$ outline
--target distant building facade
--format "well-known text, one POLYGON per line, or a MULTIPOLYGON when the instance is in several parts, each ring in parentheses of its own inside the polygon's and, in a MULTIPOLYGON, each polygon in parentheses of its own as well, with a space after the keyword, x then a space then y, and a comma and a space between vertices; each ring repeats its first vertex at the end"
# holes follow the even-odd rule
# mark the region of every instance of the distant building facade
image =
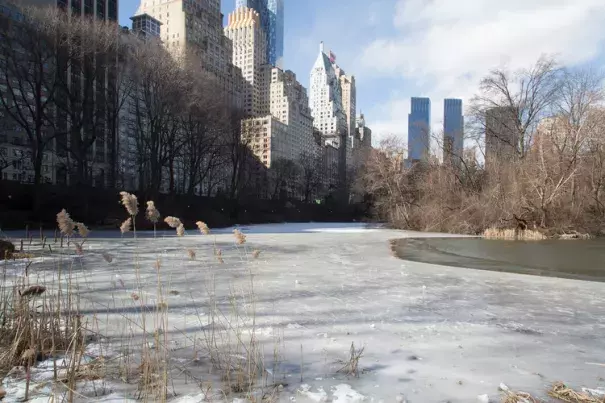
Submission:
POLYGON ((225 29, 225 34, 233 43, 232 61, 234 65, 241 69, 244 80, 242 93, 243 97, 243 112, 249 116, 259 116, 263 114, 264 101, 262 97, 267 95, 265 90, 266 84, 263 80, 263 67, 267 61, 267 39, 261 24, 258 12, 250 8, 242 7, 237 9, 228 16, 228 23, 225 29))
POLYGON ((430 147, 430 133, 431 111, 431 103, 429 98, 411 97, 411 111, 408 116, 408 160, 411 162, 421 161, 428 162, 430 147))
POLYGON ((268 83, 268 99, 263 110, 263 116, 245 120, 242 124, 243 141, 250 146, 253 152, 268 169, 276 159, 285 159, 297 161, 302 153, 314 154, 315 150, 315 143, 313 135, 313 121, 308 103, 308 97, 305 89, 298 81, 295 74, 291 71, 283 71, 276 67, 264 69, 264 82, 268 83))
POLYGON ((324 51, 323 41, 320 45, 319 54, 313 66, 310 77, 310 101, 311 111, 313 118, 313 125, 323 138, 325 143, 330 144, 334 147, 339 149, 339 182, 341 187, 344 187, 346 183, 346 166, 348 131, 347 117, 342 102, 342 97, 340 81, 330 57, 324 51))
MULTIPOLYGON (((88 95, 80 101, 80 106, 88 111, 95 118, 85 119, 77 123, 81 130, 72 130, 73 123, 67 115, 65 106, 69 101, 66 93, 74 89, 74 76, 64 69, 60 72, 63 76, 60 82, 67 83, 62 91, 55 90, 55 102, 47 109, 52 109, 53 123, 45 122, 47 132, 52 125, 54 132, 54 139, 48 142, 42 156, 40 179, 42 183, 69 185, 83 179, 88 180, 90 185, 101 187, 108 185, 115 180, 115 171, 114 150, 117 131, 116 107, 114 97, 117 77, 116 66, 110 58, 108 63, 94 72, 94 87, 88 92, 81 90, 88 95), (83 153, 78 169, 80 174, 85 173, 86 178, 74 173, 73 164, 69 159, 71 151, 83 153), (93 139, 84 153, 72 146, 75 142, 79 143, 84 138, 93 139), (56 107, 62 102, 63 108, 56 107)), ((20 7, 57 7, 73 17, 85 17, 111 22, 118 22, 118 0, 32 0, 10 1, 1 0, 0 5, 0 31, 11 30, 24 23, 24 16, 20 7)), ((7 113, 0 111, 0 178, 23 183, 32 183, 36 177, 32 161, 32 149, 23 124, 20 124, 7 113)), ((0 84, 3 88, 0 95, 8 99, 15 95, 15 91, 6 91, 3 72, 0 84)), ((92 79, 80 73, 81 89, 85 84, 91 88, 92 79)), ((23 116, 29 127, 33 124, 31 116, 23 116)), ((46 97, 48 88, 42 88, 43 96, 46 97)), ((21 108, 33 102, 24 101, 21 108)), ((0 71, 5 68, 0 63, 0 71)))
POLYGON ((485 121, 486 167, 498 161, 510 161, 514 159, 518 156, 519 148, 519 132, 517 124, 518 120, 516 108, 512 107, 496 107, 486 111, 485 121))
POLYGON ((245 7, 253 9, 257 11, 260 17, 261 25, 267 38, 266 58, 268 63, 276 67, 283 68, 284 38, 284 0, 236 0, 236 8, 245 7))
POLYGON ((347 169, 351 169, 353 165, 353 150, 356 146, 355 132, 356 110, 356 92, 355 77, 346 75, 345 71, 337 65, 335 65, 336 74, 340 82, 340 86, 342 99, 342 105, 346 120, 347 132, 348 136, 346 145, 347 149, 347 169))
POLYGON ((240 68, 236 67, 232 62, 233 52, 233 45, 231 40, 224 35, 220 2, 215 0, 208 1, 170 0, 163 1, 147 0, 142 0, 136 14, 148 14, 162 23, 162 31, 161 38, 164 45, 174 57, 190 65, 193 69, 199 68, 215 76, 221 86, 226 102, 236 109, 243 109, 243 90, 244 82, 240 68))
POLYGON ((444 162, 447 162, 458 165, 463 157, 464 141, 464 122, 462 100, 460 99, 445 99, 444 101, 443 156, 444 162))

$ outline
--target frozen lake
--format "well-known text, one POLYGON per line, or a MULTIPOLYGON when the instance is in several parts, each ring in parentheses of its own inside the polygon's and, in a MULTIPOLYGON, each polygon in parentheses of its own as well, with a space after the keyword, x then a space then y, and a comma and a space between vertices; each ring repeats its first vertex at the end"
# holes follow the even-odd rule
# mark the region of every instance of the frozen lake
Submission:
MULTIPOLYGON (((172 372, 179 401, 202 401, 197 385, 178 378, 184 367, 198 378, 208 379, 208 367, 192 362, 196 343, 208 321, 210 295, 227 308, 233 292, 247 295, 253 274, 254 301, 241 299, 246 306, 255 305, 254 332, 269 358, 278 345, 280 360, 274 376, 287 382, 279 401, 311 402, 326 399, 337 401, 393 401, 402 394, 410 402, 473 402, 484 393, 497 400, 499 383, 543 397, 548 386, 559 379, 574 387, 604 387, 605 367, 594 363, 605 363, 605 285, 601 283, 467 269, 400 260, 391 254, 389 239, 437 236, 365 227, 361 224, 285 224, 239 227, 247 235, 246 251, 235 246, 230 229, 219 230, 207 237, 190 229, 184 238, 176 238, 171 231, 159 231, 156 240, 148 233, 135 241, 131 235, 122 239, 118 233, 97 233, 85 244, 83 257, 72 257, 85 312, 102 334, 108 336, 108 351, 117 350, 126 333, 136 336, 138 308, 131 300, 132 291, 143 289, 150 304, 165 297, 168 308, 166 335, 174 349, 171 359, 182 370, 172 372), (338 373, 352 343, 366 349, 359 363, 361 373, 357 379, 338 373), (161 262, 161 286, 166 297, 158 296, 157 259, 161 262), (214 248, 222 249, 223 265, 214 258, 214 248), (262 251, 258 259, 243 258, 254 250, 262 251), (188 251, 195 250, 196 260, 189 260, 188 251), (111 263, 103 257, 112 254, 111 263)), ((34 263, 29 270, 42 278, 51 276, 54 262, 47 260, 34 263)), ((119 392, 128 395, 128 387, 119 392)))

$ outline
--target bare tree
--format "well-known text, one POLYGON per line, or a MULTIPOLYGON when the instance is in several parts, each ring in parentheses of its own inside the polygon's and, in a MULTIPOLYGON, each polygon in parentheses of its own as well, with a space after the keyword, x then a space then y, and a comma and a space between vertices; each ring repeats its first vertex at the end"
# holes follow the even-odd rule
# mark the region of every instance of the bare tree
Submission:
POLYGON ((487 141, 492 140, 510 148, 512 153, 522 158, 526 155, 539 121, 549 112, 558 95, 561 83, 561 70, 553 57, 543 56, 532 67, 513 72, 502 69, 496 69, 490 72, 485 78, 481 80, 479 93, 472 98, 467 115, 478 139, 489 132, 487 141))
POLYGON ((25 134, 26 138, 24 143, 18 133, 12 141, 14 145, 30 149, 29 158, 34 174, 33 180, 35 185, 42 183, 42 169, 45 152, 52 150, 55 135, 54 124, 54 106, 57 86, 54 62, 56 58, 55 45, 56 21, 60 19, 59 11, 53 10, 43 11, 34 9, 25 9, 22 13, 15 10, 12 16, 0 15, 1 33, 0 50, 0 109, 5 129, 11 129, 25 134))
POLYGON ((180 116, 181 129, 184 143, 182 153, 185 169, 185 174, 182 178, 187 181, 185 185, 186 193, 192 195, 196 187, 206 182, 213 168, 221 164, 219 140, 221 132, 220 121, 222 104, 216 102, 217 85, 213 79, 206 74, 196 74, 189 89, 185 94, 187 101, 183 112, 180 116))
POLYGON ((299 168, 295 161, 283 158, 279 158, 272 162, 270 168, 271 187, 272 187, 270 194, 272 199, 282 199, 286 197, 290 191, 296 188, 296 180, 299 173, 299 168))
POLYGON ((305 203, 308 203, 312 197, 316 195, 320 192, 322 183, 321 170, 322 162, 321 155, 316 155, 305 152, 298 157, 298 164, 300 168, 300 181, 301 193, 304 199, 305 203))
POLYGON ((137 164, 139 168, 139 183, 144 185, 152 194, 159 192, 162 185, 165 168, 169 168, 169 188, 174 189, 174 162, 180 149, 179 138, 179 123, 178 118, 182 99, 180 95, 187 85, 186 77, 175 60, 165 50, 160 43, 140 43, 134 50, 134 56, 137 61, 137 67, 133 75, 133 79, 135 86, 132 107, 137 144, 137 164))
POLYGON ((245 184, 244 181, 248 159, 250 158, 251 153, 248 141, 243 139, 242 134, 242 127, 241 122, 244 117, 243 112, 235 109, 230 109, 225 120, 223 143, 228 165, 230 171, 229 178, 229 197, 232 199, 237 199, 245 184))
MULTIPOLYGON (((112 147, 112 142, 107 139, 109 133, 108 102, 108 88, 116 85, 115 81, 108 80, 108 74, 117 61, 119 42, 119 31, 117 25, 100 20, 86 17, 69 19, 66 14, 55 20, 57 37, 62 38, 58 47, 56 60, 58 84, 55 98, 58 114, 68 121, 62 128, 57 127, 58 135, 63 129, 66 136, 58 136, 58 146, 64 149, 67 157, 66 162, 74 184, 92 185, 94 163, 105 163, 106 146, 112 147)), ((109 92, 113 95, 116 89, 112 88, 109 92)))

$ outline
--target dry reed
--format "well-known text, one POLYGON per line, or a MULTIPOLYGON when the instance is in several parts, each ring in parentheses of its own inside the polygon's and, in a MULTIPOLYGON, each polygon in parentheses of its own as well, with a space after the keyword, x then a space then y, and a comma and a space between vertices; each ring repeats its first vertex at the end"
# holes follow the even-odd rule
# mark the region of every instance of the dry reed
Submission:
POLYGON ((136 216, 138 213, 138 201, 136 196, 127 192, 121 190, 120 194, 121 198, 121 202, 127 211, 131 216, 136 216))
POLYGON ((577 392, 567 386, 562 382, 555 382, 552 386, 548 393, 551 397, 570 403, 605 403, 605 397, 598 397, 592 396, 587 393, 583 392, 577 392))
POLYGON ((205 235, 206 235, 210 234, 210 230, 208 226, 205 222, 199 221, 198 222, 197 220, 196 225, 201 233, 205 235))
POLYGON ((75 223, 65 209, 57 214, 57 223, 60 231, 63 235, 68 236, 73 236, 74 231, 75 227, 75 223))
POLYGON ((259 250, 254 250, 252 253, 253 260, 254 259, 258 259, 260 255, 261 251, 259 250))
POLYGON ((153 201, 147 201, 146 216, 147 220, 156 225, 160 218, 160 214, 155 205, 153 201))
POLYGON ((182 225, 182 223, 180 219, 176 217, 171 216, 167 216, 166 218, 165 216, 164 222, 172 228, 178 228, 179 225, 182 225))
POLYGON ((538 231, 532 230, 501 229, 495 228, 490 228, 485 230, 483 236, 487 239, 514 240, 542 240, 547 239, 545 235, 538 231))
POLYGON ((120 229, 121 233, 123 234, 127 233, 131 231, 132 223, 132 217, 130 217, 127 219, 121 224, 120 229))
POLYGON ((233 232, 236 240, 236 244, 239 245, 243 245, 246 241, 246 236, 238 229, 234 229, 233 232))
POLYGON ((77 227, 78 233, 82 238, 87 238, 90 232, 90 231, 85 224, 78 222, 76 222, 75 225, 77 227))

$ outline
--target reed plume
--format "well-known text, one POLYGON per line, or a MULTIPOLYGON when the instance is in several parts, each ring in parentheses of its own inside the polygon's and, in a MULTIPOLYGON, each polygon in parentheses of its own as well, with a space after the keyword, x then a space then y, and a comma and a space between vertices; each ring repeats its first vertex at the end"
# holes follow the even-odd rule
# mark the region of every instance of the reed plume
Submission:
POLYGON ((122 223, 120 227, 121 233, 124 234, 130 231, 131 230, 132 222, 132 217, 130 217, 122 223))
POLYGON ((205 222, 199 221, 198 222, 197 220, 196 225, 202 234, 207 235, 210 233, 210 230, 208 226, 205 222))
POLYGON ((215 255, 217 259, 217 261, 221 264, 225 263, 222 257, 222 250, 220 249, 215 249, 215 255))
POLYGON ((246 241, 246 237, 240 230, 236 229, 234 229, 233 233, 234 233, 236 240, 236 244, 239 245, 243 245, 246 241))
POLYGON ((165 217, 164 222, 170 226, 172 228, 176 228, 180 225, 182 225, 181 221, 179 218, 171 216, 167 216, 169 217, 165 217))
POLYGON ((57 222, 60 232, 64 235, 69 236, 73 236, 75 227, 75 223, 65 209, 62 209, 57 215, 57 222))
POLYGON ((90 232, 90 231, 85 224, 78 222, 76 222, 75 225, 78 231, 79 235, 83 238, 87 238, 90 232))
POLYGON ((184 236, 185 232, 185 228, 183 224, 181 223, 177 228, 176 230, 177 236, 181 237, 184 236))
POLYGON ((252 255, 253 259, 257 259, 260 255, 261 251, 259 250, 254 250, 252 253, 252 255))
POLYGON ((190 249, 188 249, 188 253, 190 260, 195 260, 196 258, 196 252, 194 250, 190 249))
POLYGON ((149 221, 155 225, 159 220, 160 218, 160 214, 155 205, 153 201, 147 201, 146 217, 148 221, 149 221))
POLYGON ((136 196, 127 192, 123 191, 121 193, 120 191, 121 198, 121 202, 124 206, 128 213, 132 216, 134 216, 138 214, 138 201, 136 196))

